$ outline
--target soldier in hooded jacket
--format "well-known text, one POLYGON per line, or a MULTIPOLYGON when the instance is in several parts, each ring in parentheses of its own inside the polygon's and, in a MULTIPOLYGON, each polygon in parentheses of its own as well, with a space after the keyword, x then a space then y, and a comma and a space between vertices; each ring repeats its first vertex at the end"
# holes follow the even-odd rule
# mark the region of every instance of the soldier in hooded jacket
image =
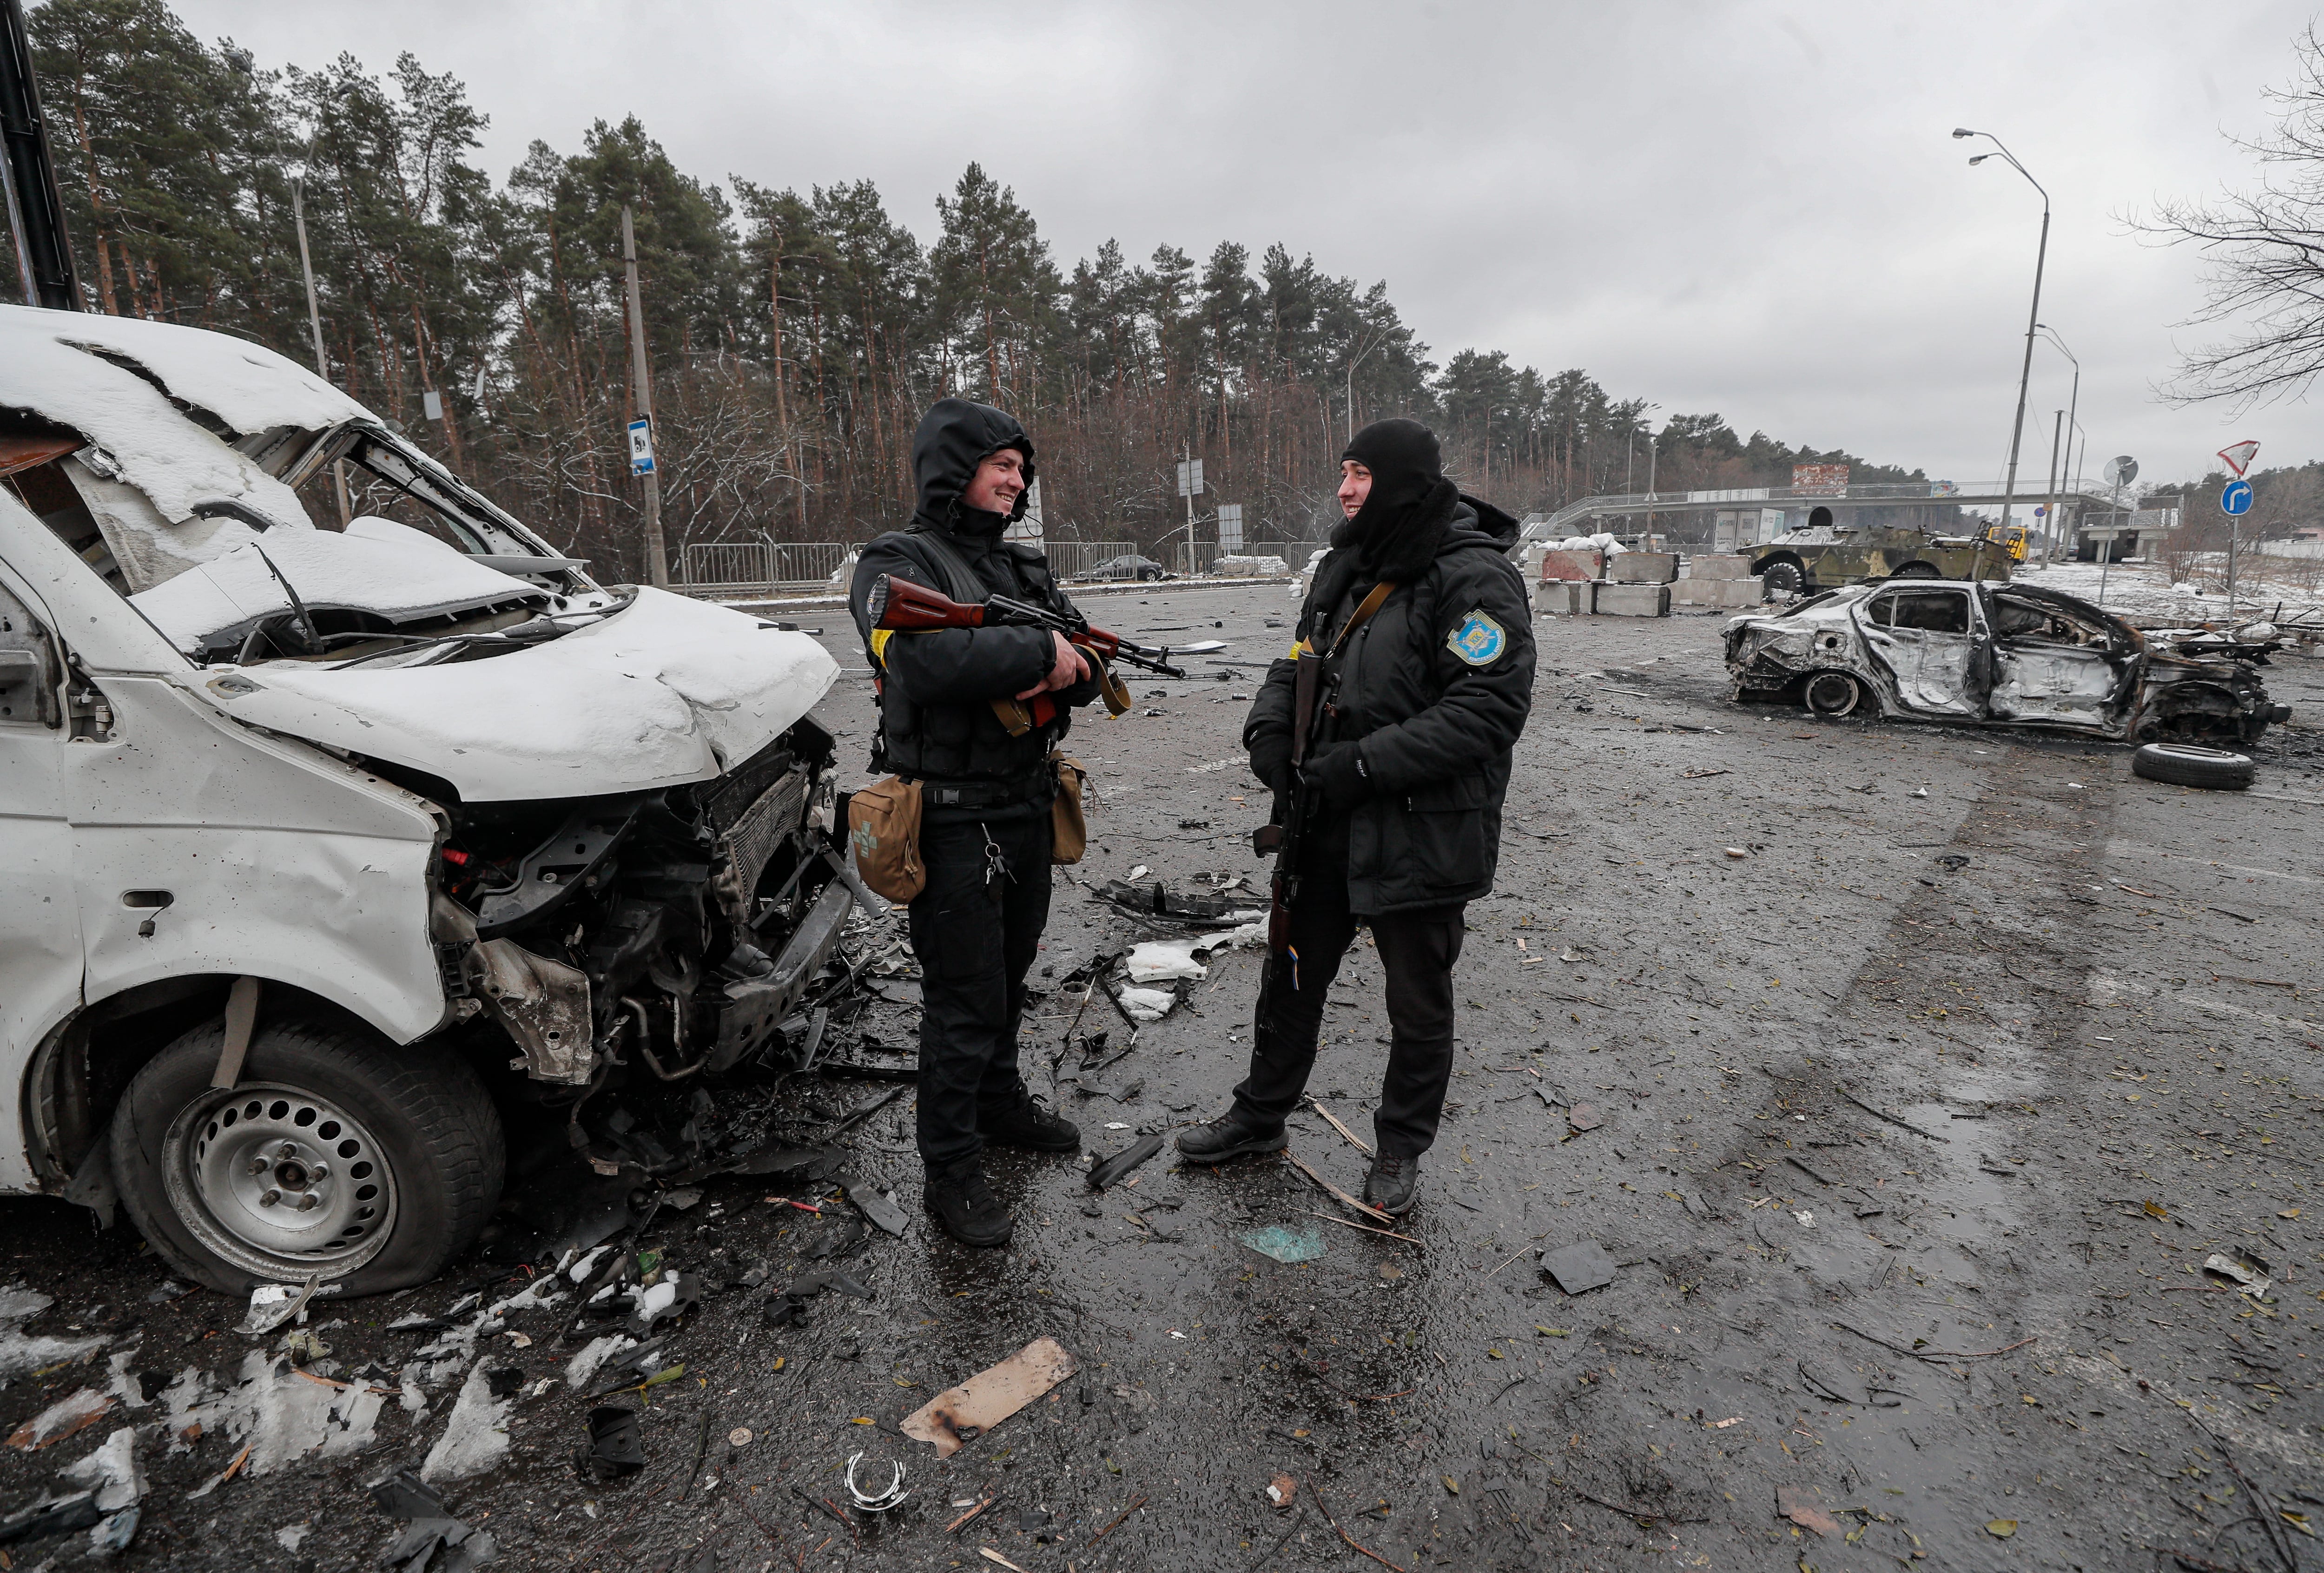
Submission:
MULTIPOLYGON (((1284 1147, 1284 1118, 1298 1103, 1314 1064, 1325 996, 1360 926, 1369 926, 1384 966, 1392 1041, 1374 1121, 1376 1153, 1364 1191, 1368 1202, 1398 1216, 1413 1204, 1419 1160, 1437 1134, 1453 1056, 1452 968, 1461 954, 1465 904, 1491 891, 1513 750, 1529 714, 1536 654, 1523 577, 1507 554, 1518 537, 1516 520, 1445 479, 1435 436, 1416 421, 1392 419, 1359 430, 1342 457, 1342 514, 1302 610, 1294 644, 1323 657, 1322 702, 1299 775, 1306 822, 1298 839, 1287 948, 1265 964, 1249 1069, 1227 1114, 1180 1135, 1180 1150, 1200 1163, 1284 1147)), ((1277 823, 1290 812, 1296 661, 1277 659, 1252 704, 1243 734, 1254 774, 1275 791, 1277 823)))
POLYGON ((899 632, 873 629, 866 600, 881 575, 908 579, 966 604, 1001 595, 1073 612, 1038 546, 1001 538, 1009 525, 1022 517, 1034 472, 1032 443, 1015 419, 992 408, 950 397, 929 408, 913 440, 918 505, 908 529, 878 537, 861 555, 849 601, 879 685, 880 726, 872 767, 922 784, 924 890, 909 906, 909 934, 923 975, 917 1138, 926 1173, 925 1203, 957 1240, 996 1246, 1010 1238, 1013 1219, 987 1185, 980 1154, 991 1144, 1063 1153, 1079 1150, 1079 1130, 1031 1095, 1019 1071, 1018 1032, 1026 999, 1025 980, 1048 916, 1056 773, 1050 756, 1069 728, 1072 712, 1100 692, 1088 659, 1057 633, 1016 626, 899 632))

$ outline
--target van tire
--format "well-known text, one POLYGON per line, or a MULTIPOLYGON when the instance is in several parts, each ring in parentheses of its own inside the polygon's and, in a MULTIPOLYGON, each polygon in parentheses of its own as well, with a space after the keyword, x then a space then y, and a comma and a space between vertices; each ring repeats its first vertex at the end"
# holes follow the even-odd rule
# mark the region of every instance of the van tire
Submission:
MULTIPOLYGON (((429 1282, 475 1239, 498 1204, 506 1163, 498 1110, 466 1062, 432 1044, 396 1046, 363 1029, 313 1020, 263 1021, 253 1036, 235 1090, 221 1093, 209 1086, 224 1046, 224 1021, 212 1021, 180 1036, 137 1072, 115 1108, 110 1132, 112 1167, 122 1202, 145 1239, 180 1275, 238 1297, 263 1283, 300 1283, 317 1273, 343 1297, 384 1292, 429 1282), (293 1208, 260 1213, 219 1175, 230 1141, 254 1142, 260 1130, 272 1154, 276 1134, 350 1172, 312 1179, 295 1167, 289 1184, 308 1186, 330 1219, 349 1216, 356 1196, 371 1191, 381 1233, 314 1252, 268 1248, 226 1219, 305 1221, 293 1208), (217 1160, 206 1166, 198 1158, 215 1150, 217 1160)), ((254 1182, 281 1193, 275 1172, 254 1182)))
POLYGON ((2132 768, 2135 776, 2163 783, 2200 788, 2239 790, 2250 787, 2255 777, 2255 766, 2248 755, 2183 743, 2159 742, 2144 745, 2133 752, 2132 768))

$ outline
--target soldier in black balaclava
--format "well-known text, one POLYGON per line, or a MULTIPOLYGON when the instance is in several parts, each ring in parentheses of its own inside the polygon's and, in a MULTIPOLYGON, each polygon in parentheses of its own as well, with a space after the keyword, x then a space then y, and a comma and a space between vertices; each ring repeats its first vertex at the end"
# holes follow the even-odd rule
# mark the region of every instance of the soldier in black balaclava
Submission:
MULTIPOLYGON (((1419 422, 1390 419, 1359 430, 1344 453, 1339 498, 1343 513, 1301 612, 1296 639, 1324 657, 1322 704, 1300 775, 1309 818, 1302 832, 1287 952, 1269 957, 1259 993, 1250 1069, 1226 1115, 1182 1133, 1177 1145, 1191 1160, 1206 1163, 1285 1146, 1284 1120, 1301 1097, 1314 1062, 1325 995, 1360 925, 1369 926, 1384 966, 1392 1042, 1375 1119, 1376 1154, 1364 1191, 1368 1202, 1398 1215, 1414 1201, 1418 1160, 1434 1140, 1453 1058, 1452 967, 1461 952, 1465 903, 1490 892, 1513 749, 1529 713, 1535 655, 1523 577, 1506 555, 1518 537, 1516 520, 1443 477, 1436 437, 1419 422), (1376 586, 1392 586, 1363 618, 1376 586)), ((1295 661, 1275 660, 1243 730, 1253 772, 1275 791, 1277 823, 1290 811, 1295 661)))
POLYGON ((1032 443, 1015 419, 989 407, 950 397, 934 404, 920 423, 912 449, 919 502, 909 528, 878 537, 862 553, 849 602, 874 670, 881 720, 871 768, 922 783, 921 855, 927 884, 909 906, 909 933, 923 980, 917 1124, 927 1207, 959 1241, 997 1246, 1010 1238, 1013 1219, 987 1186, 980 1154, 989 1143, 1062 1153, 1079 1150, 1079 1130, 1031 1096, 1019 1070, 1018 1030, 1026 998, 1024 981, 1047 923, 1051 883, 1052 802, 1058 786, 1049 755, 1070 726, 1070 711, 1099 694, 1088 660, 1059 634, 1019 626, 895 632, 872 629, 866 597, 881 575, 908 578, 966 604, 1001 595, 1073 613, 1038 546, 1001 538, 1024 511, 1034 472, 1032 443))

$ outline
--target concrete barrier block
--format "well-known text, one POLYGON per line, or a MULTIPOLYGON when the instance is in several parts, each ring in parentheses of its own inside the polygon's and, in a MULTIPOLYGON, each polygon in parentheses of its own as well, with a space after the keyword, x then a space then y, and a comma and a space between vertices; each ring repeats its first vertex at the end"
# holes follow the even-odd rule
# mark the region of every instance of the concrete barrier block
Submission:
POLYGON ((1661 584, 1674 582, 1678 576, 1678 555, 1674 553, 1640 551, 1616 555, 1608 564, 1607 577, 1617 583, 1633 584, 1661 584))
POLYGON ((1600 582, 1594 586, 1593 611, 1598 615, 1644 617, 1666 617, 1670 615, 1671 590, 1667 584, 1632 584, 1600 582))
POLYGON ((1765 599, 1764 583, 1758 575, 1740 578, 1681 580, 1672 586, 1674 600, 1678 604, 1694 607, 1744 609, 1759 605, 1765 599))
POLYGON ((1535 606, 1537 613, 1562 615, 1585 614, 1589 609, 1589 581, 1545 579, 1536 586, 1535 606))
POLYGON ((1599 550, 1578 550, 1550 549, 1543 551, 1537 574, 1542 581, 1585 581, 1597 579, 1604 569, 1605 555, 1599 550))
POLYGON ((1695 555, 1688 557, 1685 577, 1699 580, 1730 580, 1748 577, 1749 557, 1738 556, 1695 555))

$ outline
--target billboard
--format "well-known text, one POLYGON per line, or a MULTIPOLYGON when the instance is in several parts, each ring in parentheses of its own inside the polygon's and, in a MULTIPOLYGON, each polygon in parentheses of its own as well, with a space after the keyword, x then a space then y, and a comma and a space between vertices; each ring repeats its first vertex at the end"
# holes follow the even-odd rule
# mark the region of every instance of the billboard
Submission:
POLYGON ((1844 465, 1822 464, 1794 465, 1793 472, 1793 488, 1795 492, 1804 495, 1840 496, 1846 493, 1850 466, 1844 465))

